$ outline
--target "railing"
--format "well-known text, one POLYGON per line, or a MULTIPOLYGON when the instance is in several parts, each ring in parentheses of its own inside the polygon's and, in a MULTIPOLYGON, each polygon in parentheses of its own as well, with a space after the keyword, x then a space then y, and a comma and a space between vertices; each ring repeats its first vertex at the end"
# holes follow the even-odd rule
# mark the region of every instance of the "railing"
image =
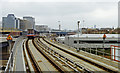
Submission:
POLYGON ((112 60, 116 61, 120 62, 120 52, 119 54, 120 50, 120 46, 111 45, 111 56, 112 54, 111 59, 114 59, 112 60))
POLYGON ((7 65, 6 67, 4 73, 10 72, 10 71, 13 71, 13 67, 14 67, 14 61, 13 60, 15 58, 15 55, 16 53, 15 52, 16 51, 16 48, 15 48, 17 45, 16 44, 19 42, 20 39, 19 38, 22 38, 20 37, 17 39, 11 51, 10 51, 10 57, 9 57, 9 60, 8 59, 7 65), (19 39, 19 40, 18 40, 19 39))
MULTIPOLYGON (((54 40, 52 40, 52 42, 53 42, 57 44, 62 45, 64 47, 71 49, 76 49, 76 51, 79 51, 77 52, 82 51, 83 51, 93 54, 101 56, 112 60, 111 58, 113 55, 109 52, 106 52, 105 50, 97 48, 98 45, 94 45, 97 47, 93 49, 94 48, 90 48, 86 46, 93 46, 88 43, 83 43, 87 45, 83 46, 80 46, 80 44, 78 48, 78 45, 76 48, 71 46, 65 45, 67 44, 62 44, 56 41, 54 42, 54 40)), ((47 39, 51 41, 48 37, 47 39)), ((110 49, 108 50, 110 51, 110 49)))

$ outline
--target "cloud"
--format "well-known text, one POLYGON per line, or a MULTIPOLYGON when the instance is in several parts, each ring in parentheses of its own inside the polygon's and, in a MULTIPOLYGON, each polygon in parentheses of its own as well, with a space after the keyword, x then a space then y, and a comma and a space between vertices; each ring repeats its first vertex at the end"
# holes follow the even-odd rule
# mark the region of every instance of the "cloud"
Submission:
POLYGON ((89 14, 95 18, 104 19, 113 18, 111 17, 117 16, 118 12, 117 9, 111 9, 107 10, 101 9, 97 9, 91 13, 89 14))
POLYGON ((118 2, 120 0, 2 0, 5 2, 118 2))
POLYGON ((99 27, 104 27, 104 25, 109 26, 107 27, 117 26, 117 3, 115 2, 5 2, 5 4, 2 4, 2 16, 0 17, 7 16, 8 13, 14 13, 16 17, 22 17, 27 15, 34 16, 37 24, 47 24, 51 27, 54 28, 58 28, 58 21, 61 21, 61 25, 63 29, 77 29, 77 20, 85 20, 84 26, 82 21, 81 23, 81 27, 85 26, 86 27, 92 27, 93 25, 97 25, 99 27))

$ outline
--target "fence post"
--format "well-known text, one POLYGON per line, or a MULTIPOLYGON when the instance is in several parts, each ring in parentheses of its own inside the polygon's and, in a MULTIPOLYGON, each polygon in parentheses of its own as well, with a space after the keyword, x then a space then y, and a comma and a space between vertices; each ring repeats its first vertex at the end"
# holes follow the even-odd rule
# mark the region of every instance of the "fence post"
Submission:
POLYGON ((97 54, 97 44, 96 46, 96 56, 97 54))

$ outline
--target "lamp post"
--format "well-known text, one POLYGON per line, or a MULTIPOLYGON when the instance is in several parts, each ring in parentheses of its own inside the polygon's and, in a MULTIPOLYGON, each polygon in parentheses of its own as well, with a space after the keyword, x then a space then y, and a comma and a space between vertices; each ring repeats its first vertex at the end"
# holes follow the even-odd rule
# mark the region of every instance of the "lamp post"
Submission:
POLYGON ((83 28, 85 28, 84 24, 85 20, 83 20, 83 28))
MULTIPOLYGON (((84 25, 85 20, 83 20, 83 27, 85 30, 85 23, 84 25)), ((82 28, 81 31, 82 33, 82 28)))
POLYGON ((60 25, 60 21, 58 21, 59 25, 59 37, 60 35, 60 29, 61 31, 60 25))
POLYGON ((78 23, 78 38, 79 36, 79 30, 80 32, 79 27, 80 21, 76 22, 78 23))

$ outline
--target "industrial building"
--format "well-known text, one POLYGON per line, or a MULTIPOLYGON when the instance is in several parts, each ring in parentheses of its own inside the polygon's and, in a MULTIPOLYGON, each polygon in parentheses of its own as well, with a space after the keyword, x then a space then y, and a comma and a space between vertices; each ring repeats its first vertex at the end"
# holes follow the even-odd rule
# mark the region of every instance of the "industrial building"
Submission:
POLYGON ((106 34, 107 38, 105 40, 105 45, 103 42, 103 35, 105 34, 78 34, 80 35, 76 34, 76 35, 67 36, 63 37, 58 37, 57 40, 59 43, 65 44, 72 47, 76 48, 77 49, 90 47, 88 48, 103 48, 103 44, 104 44, 104 48, 111 48, 111 45, 116 45, 117 47, 119 42, 118 39, 118 34, 106 34))
POLYGON ((46 25, 35 25, 35 28, 36 30, 41 32, 46 31, 50 31, 50 28, 46 25))

